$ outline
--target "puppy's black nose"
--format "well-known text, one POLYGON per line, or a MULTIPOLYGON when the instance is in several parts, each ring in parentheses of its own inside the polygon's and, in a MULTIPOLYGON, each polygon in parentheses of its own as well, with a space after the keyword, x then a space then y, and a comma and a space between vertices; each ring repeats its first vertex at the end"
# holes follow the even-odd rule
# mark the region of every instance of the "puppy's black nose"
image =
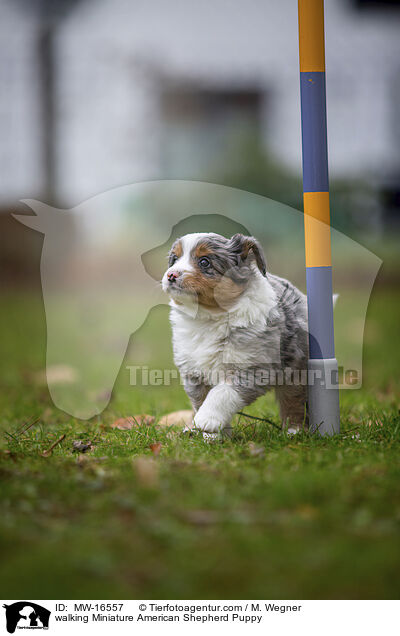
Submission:
POLYGON ((172 271, 167 275, 168 281, 172 283, 176 281, 179 275, 178 272, 172 271))

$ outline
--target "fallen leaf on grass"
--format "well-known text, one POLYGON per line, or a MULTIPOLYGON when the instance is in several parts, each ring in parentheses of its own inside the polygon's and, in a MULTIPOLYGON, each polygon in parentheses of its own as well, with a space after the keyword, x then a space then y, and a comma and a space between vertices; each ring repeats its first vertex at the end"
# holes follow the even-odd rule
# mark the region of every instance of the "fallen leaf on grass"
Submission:
POLYGON ((130 430, 135 427, 148 426, 154 423, 155 419, 154 417, 147 414, 140 414, 137 415, 119 418, 111 424, 111 428, 116 428, 120 430, 130 430))
POLYGON ((102 462, 107 460, 108 458, 107 456, 99 457, 89 457, 86 455, 81 453, 77 456, 76 461, 77 465, 82 467, 82 466, 94 464, 102 462))
POLYGON ((193 410, 180 410, 178 411, 172 412, 162 416, 158 422, 158 425, 163 427, 172 426, 181 426, 189 428, 193 428, 193 410))
POLYGON ((110 401, 112 395, 112 391, 106 390, 104 390, 97 393, 96 394, 95 398, 99 401, 110 401))
POLYGON ((16 459, 16 454, 11 451, 7 449, 2 451, 2 455, 6 458, 8 458, 15 462, 16 459))
POLYGON ((76 461, 77 465, 81 466, 81 467, 86 464, 89 460, 89 458, 83 454, 81 453, 77 455, 76 461))
POLYGON ((159 469, 158 465, 153 457, 137 457, 133 459, 133 468, 137 478, 138 482, 143 486, 149 488, 155 488, 158 486, 159 478, 159 469))
POLYGON ((76 440, 78 441, 73 441, 73 452, 77 452, 84 453, 93 448, 93 444, 89 441, 88 442, 84 442, 81 440, 76 440))
POLYGON ((264 447, 260 446, 258 446, 253 442, 249 442, 248 446, 249 450, 249 454, 254 457, 261 457, 265 455, 265 451, 264 447))
POLYGON ((59 384, 68 384, 75 383, 79 378, 78 370, 68 365, 58 364, 60 365, 50 365, 44 370, 38 372, 34 375, 36 383, 43 385, 50 384, 54 385, 59 384))
POLYGON ((150 444, 150 448, 154 456, 158 456, 160 453, 162 448, 162 444, 159 442, 154 443, 150 444))
POLYGON ((318 510, 314 507, 308 504, 304 504, 298 507, 297 507, 296 511, 299 517, 304 520, 313 520, 318 514, 318 510))
POLYGON ((185 519, 190 523, 194 525, 204 526, 209 525, 216 524, 220 520, 219 516, 215 511, 211 510, 194 510, 188 511, 185 515, 185 519))

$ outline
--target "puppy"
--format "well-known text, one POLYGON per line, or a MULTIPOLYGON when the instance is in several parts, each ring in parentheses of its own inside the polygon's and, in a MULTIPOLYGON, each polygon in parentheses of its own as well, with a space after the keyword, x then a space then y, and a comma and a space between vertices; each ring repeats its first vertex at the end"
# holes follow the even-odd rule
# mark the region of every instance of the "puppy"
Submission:
POLYGON ((294 432, 307 425, 307 372, 308 346, 306 297, 289 282, 268 272, 262 248, 255 238, 238 234, 229 239, 214 233, 187 234, 175 241, 169 253, 169 265, 162 279, 163 290, 169 294, 170 300, 174 358, 194 410, 194 427, 206 434, 230 433, 232 416, 273 387, 278 399, 283 426, 294 432))

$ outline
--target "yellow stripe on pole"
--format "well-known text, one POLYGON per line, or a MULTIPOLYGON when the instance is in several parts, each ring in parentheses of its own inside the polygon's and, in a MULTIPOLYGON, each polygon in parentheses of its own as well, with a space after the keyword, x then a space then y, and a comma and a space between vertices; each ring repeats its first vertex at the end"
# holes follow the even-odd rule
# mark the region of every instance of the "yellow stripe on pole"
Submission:
POLYGON ((303 194, 304 200, 305 253, 307 267, 312 267, 331 266, 331 250, 330 227, 329 192, 308 192, 303 194))
POLYGON ((324 0, 298 0, 299 26, 300 72, 325 72, 324 27, 324 0))

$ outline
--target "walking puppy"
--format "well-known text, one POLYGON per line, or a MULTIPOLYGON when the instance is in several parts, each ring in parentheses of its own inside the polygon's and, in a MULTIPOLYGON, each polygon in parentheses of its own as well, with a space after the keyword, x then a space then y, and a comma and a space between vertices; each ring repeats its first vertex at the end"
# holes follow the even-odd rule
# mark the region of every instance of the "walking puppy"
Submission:
POLYGON ((307 424, 306 413, 307 390, 306 377, 308 346, 306 297, 289 282, 267 272, 266 263, 262 248, 255 238, 238 234, 229 239, 214 233, 187 234, 174 242, 169 254, 169 266, 162 279, 162 287, 170 296, 174 359, 183 379, 185 389, 193 405, 195 427, 207 434, 229 433, 231 420, 236 413, 271 388, 275 388, 283 425, 294 431, 307 424))

